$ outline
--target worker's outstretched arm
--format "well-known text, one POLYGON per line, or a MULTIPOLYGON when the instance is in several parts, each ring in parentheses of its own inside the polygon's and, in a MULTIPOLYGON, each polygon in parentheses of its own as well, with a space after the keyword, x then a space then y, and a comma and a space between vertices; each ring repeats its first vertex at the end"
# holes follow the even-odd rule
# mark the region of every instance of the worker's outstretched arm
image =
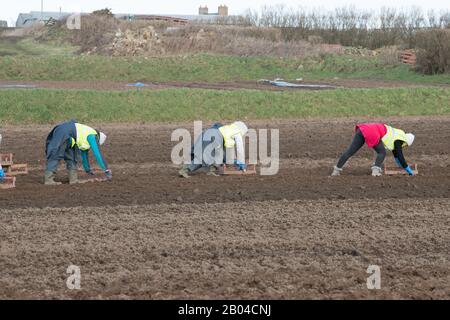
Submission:
POLYGON ((246 169, 245 158, 245 150, 243 137, 239 134, 234 137, 234 138, 236 146, 236 150, 237 154, 236 155, 236 159, 235 164, 237 164, 241 170, 245 170, 246 169))
POLYGON ((402 147, 404 142, 399 140, 396 140, 394 143, 394 148, 393 153, 395 160, 399 166, 400 167, 401 167, 407 171, 409 175, 414 175, 413 171, 412 170, 408 165, 405 159, 403 154, 402 147))
POLYGON ((88 151, 81 151, 82 163, 84 169, 86 173, 90 173, 91 171, 90 165, 89 162, 89 156, 88 151))
MULTIPOLYGON (((0 181, 4 178, 4 174, 5 175, 3 170, 2 167, 1 162, 0 164, 0 181)), ((2 135, 0 133, 0 145, 2 140, 2 135)))
POLYGON ((98 145, 97 142, 95 135, 89 135, 87 139, 95 158, 97 162, 104 172, 108 170, 106 163, 103 158, 98 145))
POLYGON ((239 134, 235 136, 236 149, 237 153, 236 158, 237 160, 243 163, 245 163, 245 149, 243 139, 241 135, 239 134))

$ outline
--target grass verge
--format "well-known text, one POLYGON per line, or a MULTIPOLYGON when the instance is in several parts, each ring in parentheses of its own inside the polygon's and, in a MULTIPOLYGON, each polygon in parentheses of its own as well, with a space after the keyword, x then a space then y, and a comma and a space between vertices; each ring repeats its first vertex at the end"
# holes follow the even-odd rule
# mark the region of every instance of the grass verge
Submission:
POLYGON ((295 79, 301 77, 312 80, 327 79, 336 77, 347 78, 365 78, 434 83, 450 83, 450 75, 443 75, 423 76, 411 70, 409 66, 401 65, 387 65, 375 57, 356 57, 328 55, 321 58, 307 59, 284 59, 272 57, 245 57, 201 54, 197 55, 157 57, 127 57, 81 56, 56 55, 36 56, 10 56, 0 57, 0 80, 100 80, 125 81, 208 81, 212 82, 225 81, 269 79, 280 77, 286 79, 295 79))
MULTIPOLYGON (((59 56, 63 58, 64 55, 73 55, 77 48, 66 44, 62 44, 47 42, 48 43, 38 42, 28 38, 12 37, 0 37, 0 57, 4 56, 11 56, 20 57, 20 59, 30 59, 36 61, 48 59, 49 61, 53 60, 48 56, 59 56), (40 56, 40 60, 37 56, 40 56)), ((6 59, 5 61, 14 61, 6 59)), ((0 65, 1 63, 2 58, 0 58, 0 65)))
POLYGON ((386 88, 384 89, 342 89, 326 91, 299 91, 279 92, 250 90, 224 91, 197 89, 165 89, 161 90, 127 91, 54 90, 50 89, 38 89, 24 90, 10 89, 0 90, 0 118, 3 123, 53 123, 73 118, 83 122, 171 122, 197 120, 270 119, 317 117, 378 116, 437 115, 450 114, 450 89, 430 88, 386 88))

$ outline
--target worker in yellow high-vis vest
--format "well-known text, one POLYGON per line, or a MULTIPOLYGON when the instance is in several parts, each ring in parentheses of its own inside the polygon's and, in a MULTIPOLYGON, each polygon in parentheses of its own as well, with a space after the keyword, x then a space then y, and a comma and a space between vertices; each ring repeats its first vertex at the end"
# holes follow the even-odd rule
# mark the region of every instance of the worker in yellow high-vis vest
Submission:
POLYGON ((85 172, 91 175, 94 175, 90 167, 89 160, 89 151, 91 149, 97 162, 104 172, 108 180, 112 180, 112 174, 102 156, 99 146, 105 142, 106 138, 105 134, 86 125, 78 123, 74 119, 55 126, 49 134, 46 141, 46 154, 47 162, 44 183, 47 185, 57 185, 62 183, 53 181, 58 167, 59 161, 64 160, 69 174, 69 183, 72 184, 78 183, 77 166, 78 155, 81 153, 82 162, 85 172))
POLYGON ((405 170, 409 175, 413 176, 414 174, 412 170, 408 165, 403 154, 403 148, 412 145, 415 138, 414 134, 410 133, 406 133, 402 130, 389 126, 383 123, 364 123, 355 125, 355 134, 352 142, 346 151, 342 155, 335 166, 331 175, 334 176, 339 176, 341 173, 344 165, 350 157, 354 155, 365 143, 377 153, 375 161, 372 167, 372 176, 382 176, 382 169, 381 167, 386 155, 386 150, 392 151, 397 165, 405 170))
POLYGON ((193 146, 191 152, 191 163, 186 165, 179 171, 179 175, 188 179, 190 172, 194 172, 202 167, 209 167, 209 171, 208 174, 215 175, 216 167, 215 151, 223 147, 224 155, 227 153, 225 149, 236 148, 234 163, 240 170, 246 170, 244 137, 248 130, 247 125, 241 121, 237 121, 228 125, 224 125, 217 123, 203 132, 196 141, 193 146), (208 148, 212 150, 211 154, 203 151, 208 148))

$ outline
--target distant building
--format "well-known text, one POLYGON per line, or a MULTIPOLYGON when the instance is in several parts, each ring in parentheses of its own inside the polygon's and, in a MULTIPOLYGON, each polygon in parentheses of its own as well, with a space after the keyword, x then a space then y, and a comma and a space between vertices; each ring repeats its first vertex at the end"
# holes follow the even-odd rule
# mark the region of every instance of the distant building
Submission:
POLYGON ((47 21, 56 20, 61 20, 66 17, 70 15, 70 13, 60 12, 46 12, 32 11, 29 13, 20 13, 16 22, 16 27, 20 28, 30 26, 40 21, 49 22, 47 21))
MULTIPOLYGON (((207 6, 199 6, 199 15, 191 15, 155 14, 148 15, 146 14, 115 14, 114 16, 119 19, 128 20, 160 20, 184 23, 191 21, 196 21, 209 23, 213 23, 216 21, 228 16, 228 7, 225 5, 220 5, 217 13, 209 13, 209 10, 207 6)), ((72 13, 60 12, 46 12, 32 11, 29 13, 20 13, 16 22, 16 27, 20 28, 30 26, 40 21, 48 23, 64 19, 72 13)))
POLYGON ((222 16, 228 16, 228 7, 225 5, 220 5, 218 8, 218 12, 216 13, 209 13, 209 10, 207 6, 200 6, 199 9, 199 15, 205 15, 222 16))
POLYGON ((1 20, 0 21, 0 28, 7 28, 8 26, 7 21, 1 20))
POLYGON ((207 6, 200 6, 199 9, 199 15, 208 15, 208 13, 209 11, 207 6))
POLYGON ((186 16, 176 15, 155 15, 135 14, 114 14, 115 18, 123 20, 132 21, 140 20, 155 21, 163 21, 179 23, 185 24, 189 22, 189 21, 190 20, 186 19, 186 16))
MULTIPOLYGON (((217 14, 199 15, 189 15, 167 14, 150 15, 132 14, 115 14, 115 17, 119 19, 132 21, 135 20, 156 20, 174 22, 185 24, 189 22, 214 23, 222 20, 224 17, 217 14)), ((228 17, 237 19, 241 16, 229 16, 228 17)), ((231 19, 229 23, 234 23, 231 19)))
POLYGON ((168 14, 149 15, 141 14, 115 14, 115 18, 126 20, 161 20, 175 22, 183 23, 187 23, 190 21, 194 21, 208 23, 212 23, 223 20, 224 17, 239 18, 239 16, 229 16, 228 11, 228 7, 225 5, 220 5, 218 8, 218 12, 214 13, 209 13, 209 8, 206 6, 200 6, 198 11, 198 15, 190 15, 168 14))
POLYGON ((228 16, 228 7, 226 5, 222 5, 218 7, 218 15, 221 16, 228 16))

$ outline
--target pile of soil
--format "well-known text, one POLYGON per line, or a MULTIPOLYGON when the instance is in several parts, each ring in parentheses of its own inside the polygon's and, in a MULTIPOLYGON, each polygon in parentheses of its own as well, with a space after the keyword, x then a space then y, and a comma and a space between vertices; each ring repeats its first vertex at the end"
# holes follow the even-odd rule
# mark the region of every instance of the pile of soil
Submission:
POLYGON ((135 56, 147 54, 152 55, 156 55, 163 54, 165 51, 162 45, 159 37, 155 30, 152 26, 148 26, 142 29, 132 30, 128 29, 123 32, 120 31, 116 33, 112 43, 108 46, 107 46, 105 50, 114 56, 135 56))

